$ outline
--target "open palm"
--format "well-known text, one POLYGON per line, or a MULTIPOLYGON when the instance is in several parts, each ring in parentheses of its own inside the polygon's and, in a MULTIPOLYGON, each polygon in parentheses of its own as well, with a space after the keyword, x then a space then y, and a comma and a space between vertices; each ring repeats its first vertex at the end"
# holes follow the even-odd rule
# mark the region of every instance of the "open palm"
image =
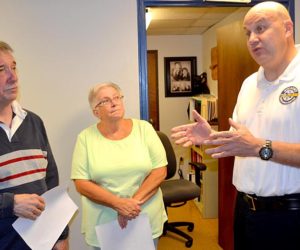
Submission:
POLYGON ((174 139, 176 144, 181 144, 185 147, 187 147, 193 145, 201 145, 206 138, 208 138, 212 131, 211 127, 207 121, 200 115, 199 115, 197 111, 193 110, 193 116, 196 121, 195 123, 183 125, 173 128, 171 137, 174 139))

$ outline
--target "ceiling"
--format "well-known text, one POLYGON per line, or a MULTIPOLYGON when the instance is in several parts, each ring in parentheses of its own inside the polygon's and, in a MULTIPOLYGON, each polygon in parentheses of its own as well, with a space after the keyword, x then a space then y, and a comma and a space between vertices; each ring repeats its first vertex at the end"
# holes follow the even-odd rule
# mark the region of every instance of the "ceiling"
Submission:
POLYGON ((152 17, 152 20, 147 30, 147 35, 190 35, 201 34, 219 22, 232 13, 238 10, 241 7, 152 7, 148 9, 152 17))

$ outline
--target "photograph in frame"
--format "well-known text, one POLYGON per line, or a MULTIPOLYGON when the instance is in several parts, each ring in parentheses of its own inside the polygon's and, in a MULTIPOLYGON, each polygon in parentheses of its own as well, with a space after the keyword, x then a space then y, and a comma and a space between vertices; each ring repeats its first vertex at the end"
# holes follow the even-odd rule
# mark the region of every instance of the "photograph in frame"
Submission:
POLYGON ((196 69, 196 57, 165 57, 165 97, 193 96, 193 77, 197 74, 196 69))

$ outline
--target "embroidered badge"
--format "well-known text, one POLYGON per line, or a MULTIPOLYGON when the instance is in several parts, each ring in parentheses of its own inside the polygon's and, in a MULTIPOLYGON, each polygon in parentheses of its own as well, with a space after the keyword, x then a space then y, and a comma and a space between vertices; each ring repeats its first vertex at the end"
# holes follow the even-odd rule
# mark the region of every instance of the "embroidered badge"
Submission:
POLYGON ((295 86, 291 86, 286 88, 280 93, 279 99, 280 103, 284 104, 284 105, 292 103, 295 99, 296 100, 299 94, 298 90, 295 86))

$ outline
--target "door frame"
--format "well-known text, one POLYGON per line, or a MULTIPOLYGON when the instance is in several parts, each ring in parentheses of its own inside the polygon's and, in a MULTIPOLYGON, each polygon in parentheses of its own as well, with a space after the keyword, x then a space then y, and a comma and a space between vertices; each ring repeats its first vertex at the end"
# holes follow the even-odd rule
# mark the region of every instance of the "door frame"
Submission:
MULTIPOLYGON (((250 7, 260 2, 264 2, 264 0, 254 0, 250 3, 230 3, 210 2, 206 2, 203 0, 145 0, 137 0, 137 5, 138 39, 138 50, 139 72, 140 103, 140 118, 144 120, 149 120, 148 90, 148 85, 147 81, 148 77, 147 72, 147 37, 145 25, 145 8, 150 7, 206 7, 210 6, 217 7, 250 7)), ((286 6, 289 12, 295 25, 294 0, 276 0, 286 6)))

